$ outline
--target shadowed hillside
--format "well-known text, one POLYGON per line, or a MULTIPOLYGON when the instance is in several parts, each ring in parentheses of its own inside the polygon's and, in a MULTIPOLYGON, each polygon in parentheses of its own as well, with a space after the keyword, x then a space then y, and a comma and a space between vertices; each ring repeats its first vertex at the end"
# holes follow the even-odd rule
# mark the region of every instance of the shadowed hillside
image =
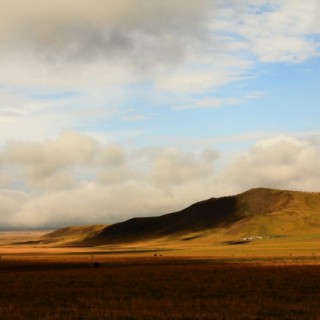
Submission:
POLYGON ((119 243, 152 239, 170 236, 179 236, 206 231, 223 230, 226 236, 268 235, 275 235, 306 231, 313 229, 320 230, 320 193, 309 193, 258 188, 250 190, 239 195, 210 199, 196 203, 181 211, 156 217, 135 218, 109 226, 97 232, 89 241, 96 243, 119 243))
POLYGON ((60 229, 50 234, 49 239, 63 239, 82 245, 95 245, 124 243, 164 238, 191 240, 202 234, 213 234, 217 232, 226 238, 242 237, 255 235, 265 237, 298 233, 320 232, 320 193, 314 193, 256 188, 237 195, 218 198, 212 198, 194 204, 181 211, 154 217, 135 218, 105 227, 101 225, 94 230, 92 226, 88 230, 84 227, 60 229))

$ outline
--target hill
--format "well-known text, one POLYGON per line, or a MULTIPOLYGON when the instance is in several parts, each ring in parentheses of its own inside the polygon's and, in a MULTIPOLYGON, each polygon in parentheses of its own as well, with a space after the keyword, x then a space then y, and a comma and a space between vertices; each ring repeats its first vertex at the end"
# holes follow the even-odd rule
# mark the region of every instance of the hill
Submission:
POLYGON ((92 236, 97 232, 109 226, 104 224, 100 225, 96 225, 76 226, 70 226, 59 229, 44 235, 41 238, 41 243, 43 244, 53 243, 57 244, 58 243, 62 244, 66 243, 84 241, 92 236))
MULTIPOLYGON (((94 245, 125 243, 150 240, 162 238, 171 239, 191 240, 212 234, 219 233, 225 239, 232 239, 253 236, 268 237, 300 233, 320 232, 320 193, 315 193, 256 188, 237 195, 210 199, 196 203, 180 211, 155 217, 149 217, 135 218, 92 231, 80 240, 79 244, 94 245)), ((63 229, 55 233, 67 233, 63 229)))

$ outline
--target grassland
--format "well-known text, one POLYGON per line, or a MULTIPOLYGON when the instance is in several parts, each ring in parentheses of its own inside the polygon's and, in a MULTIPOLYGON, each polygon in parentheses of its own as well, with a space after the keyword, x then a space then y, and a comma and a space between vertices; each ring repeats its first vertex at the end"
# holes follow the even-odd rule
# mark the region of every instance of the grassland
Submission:
POLYGON ((35 235, 23 233, 5 233, 0 236, 0 318, 4 320, 81 320, 130 319, 285 319, 319 319, 320 311, 320 269, 319 234, 295 235, 287 237, 259 240, 239 245, 224 245, 219 236, 209 237, 195 235, 186 240, 184 236, 179 238, 128 244, 96 247, 53 247, 33 243, 40 234, 35 235), (99 262, 99 268, 95 267, 95 262, 99 262))
POLYGON ((320 295, 320 266, 304 265, 265 265, 225 262, 208 259, 152 258, 115 258, 102 262, 98 268, 88 261, 23 260, 14 260, 2 261, 0 265, 0 315, 3 320, 13 319, 18 320, 32 319, 37 320, 69 320, 140 319, 288 319, 319 319, 320 309, 319 303, 320 295))

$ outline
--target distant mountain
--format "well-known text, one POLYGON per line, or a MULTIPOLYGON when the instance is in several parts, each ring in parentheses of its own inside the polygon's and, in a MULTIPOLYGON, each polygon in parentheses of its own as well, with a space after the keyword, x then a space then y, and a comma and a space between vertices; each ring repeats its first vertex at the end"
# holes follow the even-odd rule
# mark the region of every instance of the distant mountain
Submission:
POLYGON ((194 204, 184 210, 155 217, 134 218, 123 222, 114 224, 94 231, 87 235, 83 243, 94 245, 123 243, 156 239, 164 237, 176 238, 204 232, 208 234, 219 231, 225 237, 241 237, 253 235, 262 236, 282 235, 294 233, 306 233, 320 231, 320 193, 302 192, 258 188, 250 190, 238 195, 218 198, 212 198, 194 204))

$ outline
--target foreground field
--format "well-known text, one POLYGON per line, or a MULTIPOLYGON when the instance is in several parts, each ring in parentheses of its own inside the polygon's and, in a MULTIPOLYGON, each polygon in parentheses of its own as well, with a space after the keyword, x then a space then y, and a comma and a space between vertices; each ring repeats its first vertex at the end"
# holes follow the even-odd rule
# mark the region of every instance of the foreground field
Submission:
POLYGON ((295 235, 286 237, 260 240, 238 245, 225 245, 220 237, 201 237, 191 240, 180 239, 153 241, 111 246, 87 247, 56 247, 40 244, 38 240, 42 233, 8 232, 0 234, 0 320, 95 320, 118 319, 282 319, 320 319, 320 271, 319 234, 295 235))
POLYGON ((319 301, 320 297, 320 265, 265 265, 225 262, 219 260, 170 258, 156 257, 158 258, 114 258, 100 262, 99 267, 88 261, 40 259, 32 260, 3 259, 0 264, 0 317, 4 320, 15 319, 64 320, 145 319, 319 319, 320 311, 319 301))

